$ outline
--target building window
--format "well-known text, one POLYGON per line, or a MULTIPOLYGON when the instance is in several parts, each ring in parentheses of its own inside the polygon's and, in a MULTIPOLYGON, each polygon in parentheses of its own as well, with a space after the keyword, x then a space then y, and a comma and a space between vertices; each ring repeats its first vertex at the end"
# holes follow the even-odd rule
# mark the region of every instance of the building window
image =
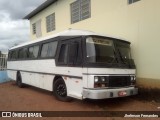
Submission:
POLYGON ((128 0, 128 4, 131 4, 139 1, 141 0, 128 0))
POLYGON ((33 34, 36 34, 36 23, 32 24, 32 30, 33 34))
POLYGON ((38 20, 38 21, 32 24, 32 32, 34 36, 35 34, 37 38, 42 36, 41 27, 41 20, 38 20))
POLYGON ((91 1, 89 0, 78 0, 76 1, 72 3, 71 2, 70 8, 71 6, 71 22, 72 24, 83 20, 91 17, 91 1))
POLYGON ((50 32, 55 30, 55 13, 52 14, 46 17, 46 26, 47 32, 50 32))

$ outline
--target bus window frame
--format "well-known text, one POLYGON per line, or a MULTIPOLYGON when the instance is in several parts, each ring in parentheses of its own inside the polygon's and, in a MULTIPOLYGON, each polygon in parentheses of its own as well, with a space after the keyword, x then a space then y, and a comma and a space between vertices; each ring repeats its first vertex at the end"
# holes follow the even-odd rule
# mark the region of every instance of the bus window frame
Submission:
MULTIPOLYGON (((56 66, 72 67, 83 67, 83 54, 82 43, 82 39, 84 39, 80 36, 76 36, 78 37, 74 37, 62 40, 58 43, 58 46, 56 58, 55 60, 56 66), (80 64, 78 64, 77 60, 76 63, 73 65, 69 64, 68 61, 68 54, 67 57, 67 64, 62 63, 58 61, 59 59, 59 57, 62 45, 64 44, 68 44, 68 47, 69 47, 69 44, 72 42, 76 42, 77 40, 78 44, 79 47, 78 50, 79 52, 80 50, 80 53, 78 52, 77 59, 79 56, 80 60, 80 64)), ((69 50, 69 48, 67 49, 69 50)))
POLYGON ((24 46, 21 46, 21 47, 9 50, 9 54, 13 55, 12 54, 12 52, 15 51, 19 52, 20 49, 27 48, 28 49, 27 54, 27 58, 23 59, 18 58, 19 54, 17 53, 16 57, 17 55, 16 59, 12 59, 11 56, 9 56, 8 61, 21 61, 34 60, 38 60, 51 59, 55 59, 57 54, 58 45, 59 43, 58 38, 51 38, 49 39, 35 43, 24 46), (57 46, 56 50, 55 55, 54 57, 47 57, 43 58, 40 56, 42 48, 42 45, 46 43, 52 42, 56 42, 57 40, 57 46), (29 58, 29 49, 30 47, 34 47, 35 46, 39 46, 39 49, 37 58, 29 58))

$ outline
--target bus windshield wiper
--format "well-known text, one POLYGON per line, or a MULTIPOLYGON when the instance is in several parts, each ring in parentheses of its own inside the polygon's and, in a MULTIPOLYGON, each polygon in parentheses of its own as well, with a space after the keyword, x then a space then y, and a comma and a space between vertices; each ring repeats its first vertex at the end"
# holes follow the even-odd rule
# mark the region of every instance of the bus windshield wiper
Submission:
POLYGON ((128 65, 129 67, 130 69, 131 67, 130 61, 124 60, 124 59, 119 49, 118 50, 121 60, 123 63, 128 65))
POLYGON ((122 62, 125 64, 125 62, 119 49, 118 50, 119 54, 122 62))
POLYGON ((113 50, 114 56, 113 61, 112 59, 111 66, 112 66, 115 61, 115 59, 118 64, 118 61, 115 50, 113 50))

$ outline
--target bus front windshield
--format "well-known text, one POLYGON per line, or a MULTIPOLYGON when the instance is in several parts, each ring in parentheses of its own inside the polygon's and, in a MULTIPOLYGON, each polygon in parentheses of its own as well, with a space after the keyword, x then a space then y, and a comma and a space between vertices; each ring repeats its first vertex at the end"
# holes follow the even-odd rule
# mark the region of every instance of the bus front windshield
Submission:
POLYGON ((125 43, 120 42, 116 42, 116 47, 118 51, 118 53, 120 57, 122 62, 126 64, 128 63, 128 61, 132 59, 131 56, 130 45, 125 43))
POLYGON ((87 62, 92 63, 113 63, 115 59, 114 51, 113 42, 113 41, 106 38, 96 37, 90 37, 86 39, 86 48, 87 58, 87 62))

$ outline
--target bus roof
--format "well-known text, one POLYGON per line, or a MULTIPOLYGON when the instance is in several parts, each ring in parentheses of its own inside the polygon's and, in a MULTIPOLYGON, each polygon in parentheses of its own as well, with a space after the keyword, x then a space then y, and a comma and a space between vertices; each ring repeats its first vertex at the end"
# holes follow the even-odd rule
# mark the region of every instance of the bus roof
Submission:
POLYGON ((23 43, 23 44, 18 45, 11 48, 10 49, 10 50, 25 46, 26 45, 32 44, 42 41, 57 37, 62 36, 88 36, 92 35, 99 36, 107 37, 117 39, 128 42, 129 41, 123 40, 125 39, 117 38, 112 36, 99 34, 91 31, 83 30, 73 29, 69 29, 62 32, 58 32, 60 33, 55 34, 45 37, 35 40, 23 43))

